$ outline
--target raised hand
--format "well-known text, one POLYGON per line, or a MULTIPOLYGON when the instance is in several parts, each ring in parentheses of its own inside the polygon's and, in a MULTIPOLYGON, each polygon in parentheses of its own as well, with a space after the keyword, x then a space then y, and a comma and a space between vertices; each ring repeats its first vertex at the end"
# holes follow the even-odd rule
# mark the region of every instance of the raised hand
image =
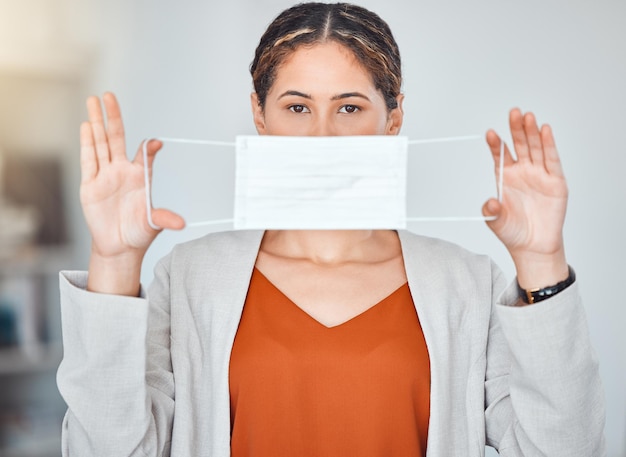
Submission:
MULTIPOLYGON (((97 97, 90 97, 87 101, 89 121, 82 124, 80 130, 81 158, 81 176, 80 197, 84 215, 92 237, 92 248, 88 289, 104 292, 133 294, 137 292, 141 262, 146 251, 159 232, 148 225, 143 164, 143 157, 140 147, 133 162, 129 161, 126 154, 124 129, 118 102, 113 94, 107 93, 103 97, 107 120, 105 124, 101 103, 97 97), (132 281, 130 292, 119 286, 126 283, 128 278, 132 281), (116 271, 127 276, 118 278, 116 271)), ((185 226, 181 217, 167 210, 152 210, 153 221, 161 228, 179 229, 185 226)), ((159 141, 151 141, 147 146, 150 170, 156 153, 162 147, 159 141)))
MULTIPOLYGON (((566 212, 568 190, 551 129, 547 124, 539 128, 532 113, 523 114, 517 107, 510 112, 510 127, 517 159, 515 160, 507 146, 504 152, 504 185, 502 202, 492 198, 483 205, 483 214, 487 216, 497 216, 496 220, 488 222, 489 227, 504 244, 514 260, 520 285, 525 288, 542 287, 557 283, 568 276, 563 243, 562 230, 566 212)), ((494 131, 487 132, 487 140, 494 158, 496 169, 499 169, 501 140, 494 131)))

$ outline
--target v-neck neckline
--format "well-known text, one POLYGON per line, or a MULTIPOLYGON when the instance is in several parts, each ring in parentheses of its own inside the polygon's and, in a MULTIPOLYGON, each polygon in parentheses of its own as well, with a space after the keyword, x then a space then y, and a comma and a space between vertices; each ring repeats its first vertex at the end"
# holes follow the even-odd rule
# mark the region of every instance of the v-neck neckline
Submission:
POLYGON ((406 281, 401 285, 383 298, 366 309, 350 318, 336 325, 328 326, 324 324, 316 319, 302 308, 279 288, 255 266, 253 272, 257 274, 268 284, 285 300, 295 308, 296 312, 303 314, 305 318, 311 321, 323 329, 328 330, 336 330, 350 325, 353 321, 358 320, 374 312, 396 295, 401 292, 404 288, 408 287, 408 281, 406 281))

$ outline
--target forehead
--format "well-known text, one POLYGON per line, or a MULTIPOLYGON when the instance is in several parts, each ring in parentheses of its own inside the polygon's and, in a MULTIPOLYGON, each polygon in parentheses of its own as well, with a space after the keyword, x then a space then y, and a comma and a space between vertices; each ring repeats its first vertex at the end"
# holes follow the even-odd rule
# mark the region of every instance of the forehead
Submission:
POLYGON ((369 72, 358 60, 352 51, 339 43, 332 41, 312 45, 300 46, 288 56, 284 60, 278 68, 272 90, 283 88, 287 86, 300 85, 322 88, 335 89, 339 86, 349 86, 348 91, 360 87, 362 91, 366 88, 374 89, 373 79, 369 72))

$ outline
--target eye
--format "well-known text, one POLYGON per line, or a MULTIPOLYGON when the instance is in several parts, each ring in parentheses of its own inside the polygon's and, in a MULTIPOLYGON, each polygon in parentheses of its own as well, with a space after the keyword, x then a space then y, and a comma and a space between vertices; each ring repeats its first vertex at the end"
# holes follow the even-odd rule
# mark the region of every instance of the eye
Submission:
POLYGON ((289 110, 295 113, 308 113, 311 111, 304 105, 296 104, 288 107, 289 110))
POLYGON ((351 114, 360 111, 360 109, 358 106, 354 105, 343 105, 339 110, 340 113, 351 114))

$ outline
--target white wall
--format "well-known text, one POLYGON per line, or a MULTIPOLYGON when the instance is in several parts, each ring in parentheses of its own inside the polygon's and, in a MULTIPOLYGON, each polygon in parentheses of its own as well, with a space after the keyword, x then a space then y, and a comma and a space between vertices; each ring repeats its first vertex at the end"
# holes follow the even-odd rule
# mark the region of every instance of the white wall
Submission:
MULTIPOLYGON (((607 399, 606 433, 610 457, 626 456, 626 334, 622 329, 626 321, 623 286, 625 279, 626 187, 623 180, 626 158, 622 132, 626 123, 626 2, 615 0, 584 1, 576 0, 507 2, 491 0, 466 1, 364 0, 359 3, 378 12, 393 28, 403 53, 406 97, 404 134, 412 138, 483 132, 491 126, 504 133, 508 110, 515 105, 535 112, 541 122, 549 122, 554 128, 571 191, 566 236, 568 259, 576 268, 588 314, 592 337, 599 356, 607 399)), ((248 96, 252 86, 247 70, 259 37, 271 18, 293 2, 282 0, 232 0, 221 2, 172 2, 161 0, 93 1, 91 13, 83 5, 74 16, 76 34, 97 45, 100 59, 90 86, 94 94, 113 89, 122 102, 131 150, 146 136, 170 136, 230 140, 237 134, 253 133, 248 96)), ((414 225, 413 230, 452 239, 472 249, 491 254, 512 279, 514 272, 504 250, 483 224, 445 225, 414 225)), ((182 234, 163 234, 147 254, 143 278, 148 283, 153 265, 177 241, 203 233, 190 230, 182 234)), ((189 164, 182 162, 172 173, 184 174, 189 164)), ((210 162, 198 165, 211 168, 210 162)))

